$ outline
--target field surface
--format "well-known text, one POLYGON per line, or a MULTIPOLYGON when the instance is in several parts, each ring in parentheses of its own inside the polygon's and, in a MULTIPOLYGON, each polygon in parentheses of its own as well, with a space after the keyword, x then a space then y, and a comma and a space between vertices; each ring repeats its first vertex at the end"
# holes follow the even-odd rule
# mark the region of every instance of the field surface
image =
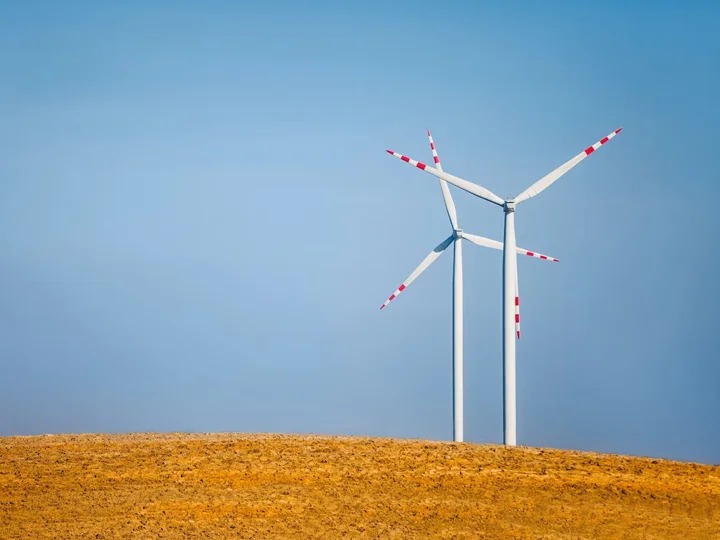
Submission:
POLYGON ((643 539, 720 539, 720 466, 555 450, 365 438, 218 434, 198 435, 140 435, 108 436, 48 436, 0 438, 0 539, 223 538, 391 538, 643 539))

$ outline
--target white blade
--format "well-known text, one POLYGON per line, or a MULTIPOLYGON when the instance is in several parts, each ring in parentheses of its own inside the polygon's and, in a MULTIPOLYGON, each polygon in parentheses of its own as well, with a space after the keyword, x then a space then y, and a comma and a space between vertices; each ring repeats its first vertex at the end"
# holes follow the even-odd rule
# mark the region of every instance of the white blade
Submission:
POLYGON ((580 153, 533 184, 515 198, 515 202, 519 203, 537 195, 554 183, 557 180, 577 165, 592 153, 617 135, 623 128, 619 128, 591 146, 587 148, 580 153))
POLYGON ((528 256, 552 262, 560 262, 559 259, 545 255, 544 254, 528 250, 520 247, 516 247, 516 253, 521 254, 528 256))
POLYGON ((426 269, 435 261, 454 240, 454 235, 451 235, 434 249, 420 264, 411 274, 380 307, 381 310, 391 302, 403 291, 426 269))
MULTIPOLYGON (((501 242, 483 237, 462 232, 461 237, 468 240, 477 245, 494 249, 501 250, 503 249, 503 243, 501 242)), ((520 247, 516 247, 516 253, 553 262, 559 262, 559 259, 536 252, 530 251, 520 247)))
POLYGON ((385 150, 391 155, 439 178, 485 200, 491 202, 500 206, 504 206, 504 201, 499 197, 485 188, 471 182, 449 174, 403 155, 390 150, 385 150))
POLYGON ((477 245, 494 249, 501 250, 503 249, 503 243, 498 241, 479 236, 466 233, 463 231, 461 235, 463 239, 466 239, 477 245))
MULTIPOLYGON (((446 181, 439 179, 439 181, 445 206, 453 229, 458 230, 458 223, 456 209, 453 199, 446 181)), ((427 134, 435 165, 438 170, 442 172, 442 168, 435 144, 430 131, 428 129, 427 134)))

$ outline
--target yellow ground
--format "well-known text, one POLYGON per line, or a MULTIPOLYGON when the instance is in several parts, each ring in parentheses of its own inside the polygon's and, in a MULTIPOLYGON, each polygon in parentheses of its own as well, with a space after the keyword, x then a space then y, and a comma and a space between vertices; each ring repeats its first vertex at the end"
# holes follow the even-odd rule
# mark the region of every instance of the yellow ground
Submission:
POLYGON ((667 461, 540 449, 361 438, 214 434, 210 435, 51 436, 0 438, 0 539, 73 538, 409 538, 656 539, 720 539, 720 467, 667 461))

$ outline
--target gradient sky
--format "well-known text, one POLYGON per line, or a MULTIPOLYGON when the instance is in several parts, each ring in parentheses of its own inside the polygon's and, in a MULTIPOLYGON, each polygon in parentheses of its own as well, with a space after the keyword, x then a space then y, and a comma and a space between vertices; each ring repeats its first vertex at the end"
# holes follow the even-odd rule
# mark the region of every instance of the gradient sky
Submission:
MULTIPOLYGON (((385 311, 377 308, 432 248, 450 233, 436 179, 387 156, 386 147, 429 161, 425 129, 432 129, 445 169, 506 196, 512 195, 621 125, 625 131, 517 213, 517 244, 561 258, 560 265, 520 259, 523 335, 518 345, 518 443, 720 463, 720 334, 715 316, 720 293, 718 136, 720 128, 718 2, 577 3, 437 2, 256 2, 53 2, 15 2, 0 5, 0 435, 78 432, 178 431, 299 432, 451 439, 451 257, 450 250, 385 311)), ((501 253, 466 245, 466 440, 496 443, 502 441, 501 253)), ((502 240, 502 211, 453 187, 461 224, 469 232, 502 240)))

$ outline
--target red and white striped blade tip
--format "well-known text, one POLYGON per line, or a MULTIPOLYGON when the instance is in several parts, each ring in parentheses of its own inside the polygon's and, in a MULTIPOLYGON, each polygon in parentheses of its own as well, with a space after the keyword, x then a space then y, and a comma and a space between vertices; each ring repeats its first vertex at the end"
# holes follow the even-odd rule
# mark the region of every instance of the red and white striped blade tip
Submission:
POLYGON ((440 164, 440 160, 431 134, 429 130, 428 131, 428 137, 430 144, 431 151, 433 156, 434 164, 439 165, 440 164))
POLYGON ((613 137, 621 132, 623 128, 621 126, 608 136, 605 137, 596 143, 592 145, 585 149, 584 153, 589 156, 592 153, 606 143, 613 137))
POLYGON ((391 296, 380 306, 380 310, 381 310, 391 303, 406 287, 406 285, 405 284, 401 284, 391 296))
POLYGON ((543 260, 546 260, 554 262, 560 262, 560 260, 556 258, 551 257, 537 253, 531 251, 527 251, 525 254, 528 256, 539 258, 543 260))
POLYGON ((427 165, 421 162, 414 160, 408 156, 403 155, 398 153, 391 150, 386 150, 386 152, 393 156, 422 170, 426 170, 427 165))

